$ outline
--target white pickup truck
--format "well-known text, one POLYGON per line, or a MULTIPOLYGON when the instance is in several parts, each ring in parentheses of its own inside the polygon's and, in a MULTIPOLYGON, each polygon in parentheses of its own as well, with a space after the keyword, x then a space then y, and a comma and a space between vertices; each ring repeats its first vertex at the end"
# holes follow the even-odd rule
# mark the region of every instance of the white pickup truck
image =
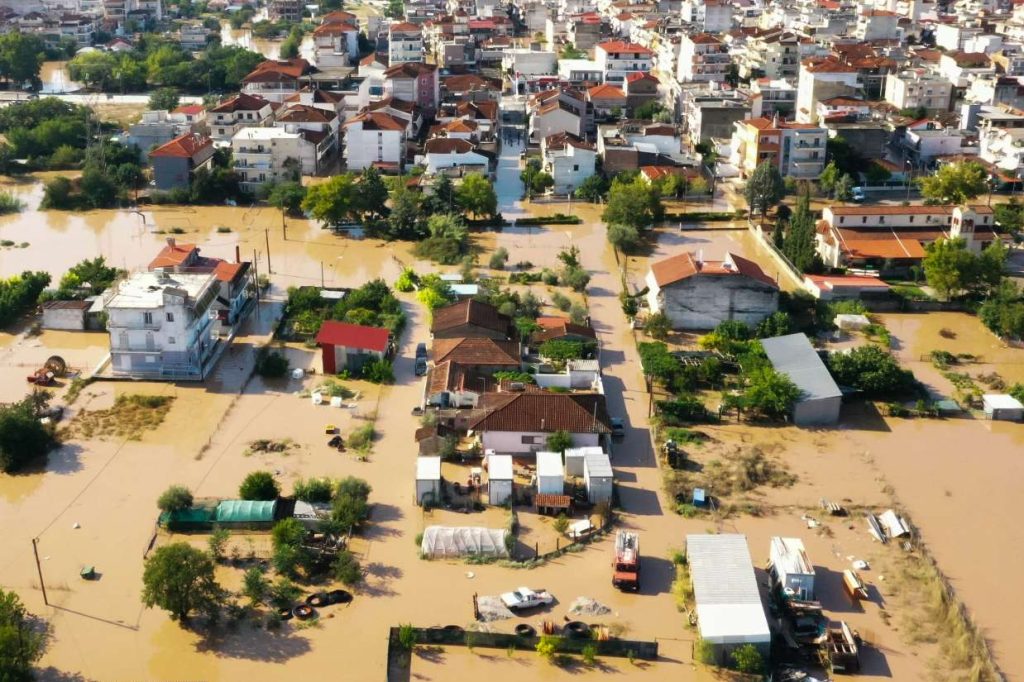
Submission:
POLYGON ((513 611, 527 609, 538 606, 551 604, 554 600, 553 596, 546 591, 535 591, 525 587, 521 587, 511 592, 501 594, 500 598, 506 607, 513 611))

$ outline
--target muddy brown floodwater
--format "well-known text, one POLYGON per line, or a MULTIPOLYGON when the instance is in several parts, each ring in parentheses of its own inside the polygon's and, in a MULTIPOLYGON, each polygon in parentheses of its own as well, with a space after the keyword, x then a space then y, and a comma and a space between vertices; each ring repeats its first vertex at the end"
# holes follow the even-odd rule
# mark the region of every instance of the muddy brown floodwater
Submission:
MULTIPOLYGON (((482 250, 505 245, 512 263, 529 260, 537 267, 557 267, 557 250, 574 243, 593 278, 587 297, 598 338, 610 413, 627 418, 626 436, 612 455, 624 509, 622 523, 643 535, 644 579, 640 595, 618 593, 609 581, 610 540, 528 571, 419 559, 414 540, 426 520, 413 502, 416 419, 409 410, 421 400, 422 384, 413 374, 412 348, 429 337, 427 316, 410 295, 401 295, 410 323, 395 364, 396 384, 382 389, 350 382, 360 393, 352 408, 315 407, 297 393, 315 386, 318 378, 242 383, 242 369, 289 285, 320 283, 352 287, 379 275, 391 283, 406 263, 424 271, 437 268, 411 258, 407 244, 342 240, 304 220, 288 220, 286 241, 277 210, 216 207, 153 208, 145 211, 38 212, 39 184, 10 185, 30 206, 23 214, 0 218, 0 239, 30 243, 26 248, 0 250, 0 275, 41 268, 57 277, 78 260, 99 255, 128 270, 144 267, 167 237, 199 244, 207 255, 256 257, 260 273, 272 265, 274 285, 261 327, 242 337, 206 385, 96 383, 85 390, 73 409, 105 409, 118 393, 150 393, 176 396, 165 423, 138 441, 73 440, 51 456, 45 471, 0 478, 0 534, 9 550, 0 556, 0 583, 19 592, 32 612, 48 617, 53 629, 43 679, 76 672, 86 679, 210 680, 323 678, 380 679, 384 673, 387 628, 405 621, 426 626, 470 623, 472 594, 496 594, 521 585, 550 589, 559 603, 527 620, 561 619, 575 597, 587 596, 608 605, 613 613, 592 622, 617 623, 634 639, 659 639, 663 659, 645 668, 608 660, 601 669, 622 679, 702 679, 692 664, 692 635, 671 596, 671 549, 683 547, 685 534, 722 530, 747 534, 755 565, 762 566, 772 534, 802 536, 826 586, 828 615, 852 621, 875 645, 865 677, 911 680, 931 678, 935 645, 907 643, 896 625, 885 624, 886 582, 874 572, 865 576, 881 596, 852 613, 835 599, 836 577, 853 556, 882 561, 884 549, 872 543, 860 520, 832 524, 832 535, 808 529, 802 517, 822 496, 880 508, 889 503, 888 483, 922 530, 925 540, 992 642, 1007 674, 1016 679, 1024 668, 1016 616, 1024 607, 1019 577, 1024 539, 1013 507, 1022 477, 1020 427, 973 420, 905 421, 851 413, 838 431, 728 425, 709 430, 715 442, 695 458, 713 458, 717 447, 763 445, 800 477, 792 488, 758 492, 769 513, 764 518, 683 519, 663 493, 647 424, 647 401, 633 338, 620 311, 620 268, 606 244, 595 206, 572 206, 586 224, 473 235, 482 250), (211 641, 176 625, 161 610, 143 610, 139 598, 144 554, 154 535, 155 499, 170 482, 191 486, 197 496, 233 496, 244 474, 259 468, 276 472, 286 492, 298 477, 355 475, 372 484, 373 514, 367 532, 354 544, 367 574, 353 604, 325 612, 318 627, 272 633, 245 623, 211 641), (337 424, 346 434, 374 414, 380 435, 367 462, 324 446, 324 424, 337 424), (292 438, 289 453, 245 455, 250 440, 292 438), (52 607, 43 606, 29 540, 40 537, 40 557, 52 607), (77 573, 84 564, 95 565, 101 580, 83 583, 77 573)), ((1019 377, 1020 352, 1006 353, 967 316, 885 316, 904 361, 937 347, 939 330, 953 325, 959 332, 947 349, 979 352, 1009 379, 1019 377)), ((590 670, 559 671, 522 654, 447 650, 414 660, 417 679, 558 679, 590 670)), ((6 385, 45 352, 60 350, 82 365, 102 350, 102 336, 47 333, 33 340, 0 334, 0 380, 6 385)), ((744 232, 689 232, 667 238, 734 247, 751 255, 744 232)), ((318 367, 315 352, 291 345, 287 352, 294 366, 318 367)), ((510 214, 547 214, 568 209, 565 205, 518 206, 510 214)), ((229 586, 237 585, 238 571, 225 567, 218 576, 229 586)))

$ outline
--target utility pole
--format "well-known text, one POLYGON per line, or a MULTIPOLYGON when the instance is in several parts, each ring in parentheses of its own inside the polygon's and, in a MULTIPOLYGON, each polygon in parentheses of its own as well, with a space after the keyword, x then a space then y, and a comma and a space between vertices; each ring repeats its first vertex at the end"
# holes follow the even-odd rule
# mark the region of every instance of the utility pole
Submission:
POLYGON ((267 270, 268 274, 272 274, 271 255, 270 251, 269 238, 269 228, 265 228, 265 240, 267 256, 268 264, 267 270))
POLYGON ((324 266, 324 264, 322 260, 320 261, 321 279, 321 289, 325 288, 324 266))
POLYGON ((253 271, 256 282, 256 313, 257 319, 259 322, 260 314, 261 292, 259 285, 258 268, 257 254, 256 249, 254 249, 253 262, 253 271))
POLYGON ((49 605, 48 599, 40 563, 37 544, 38 544, 38 538, 33 538, 32 541, 34 555, 42 593, 45 605, 49 605))
POLYGON ((287 242, 287 231, 286 216, 286 212, 283 207, 281 211, 282 222, 283 240, 287 242))

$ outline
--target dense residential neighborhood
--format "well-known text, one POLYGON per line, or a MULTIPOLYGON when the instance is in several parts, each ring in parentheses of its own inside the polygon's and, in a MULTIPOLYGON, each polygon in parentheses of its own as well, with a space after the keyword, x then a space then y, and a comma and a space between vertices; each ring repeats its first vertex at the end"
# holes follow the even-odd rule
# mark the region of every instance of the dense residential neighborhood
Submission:
POLYGON ((1021 676, 1020 445, 1024 406, 1024 5, 1002 0, 350 0, 0 0, 0 538, 0 679, 355 679, 420 680, 597 678, 710 680, 965 679, 994 682, 1021 676))

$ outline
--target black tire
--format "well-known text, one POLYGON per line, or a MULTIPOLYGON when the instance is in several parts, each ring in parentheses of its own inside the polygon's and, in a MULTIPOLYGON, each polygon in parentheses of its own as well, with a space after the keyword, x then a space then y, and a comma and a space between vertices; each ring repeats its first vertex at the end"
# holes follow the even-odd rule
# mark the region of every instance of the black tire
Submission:
POLYGON ((349 591, 338 589, 327 593, 328 600, 327 604, 345 604, 349 603, 353 600, 353 596, 349 591))
POLYGON ((520 623, 515 626, 514 631, 517 636, 526 637, 533 637, 536 635, 536 631, 534 627, 528 624, 524 623, 520 623))
POLYGON ((313 617, 317 613, 310 605, 303 604, 295 607, 292 611, 293 616, 300 620, 307 620, 313 617))
POLYGON ((307 597, 305 601, 305 604, 312 607, 319 608, 331 604, 328 594, 324 592, 319 592, 307 597))
POLYGON ((288 607, 278 609, 278 616, 283 620, 289 620, 293 617, 292 608, 288 607))
POLYGON ((565 625, 563 629, 569 637, 582 638, 589 636, 589 627, 587 624, 580 621, 571 621, 565 625))

